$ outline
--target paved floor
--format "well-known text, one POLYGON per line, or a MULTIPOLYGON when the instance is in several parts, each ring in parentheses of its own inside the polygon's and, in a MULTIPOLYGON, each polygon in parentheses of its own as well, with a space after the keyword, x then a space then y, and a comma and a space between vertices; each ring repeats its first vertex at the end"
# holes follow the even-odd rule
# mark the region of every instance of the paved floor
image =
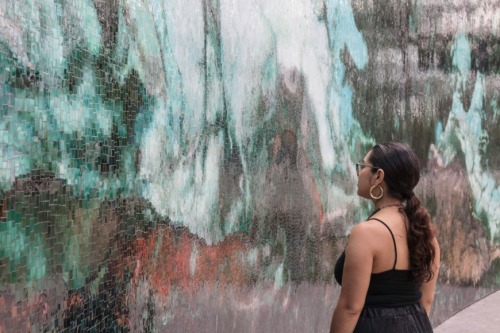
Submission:
POLYGON ((474 303, 473 304, 457 313, 434 329, 434 333, 468 333, 472 332, 487 333, 500 333, 500 291, 497 291, 474 303))

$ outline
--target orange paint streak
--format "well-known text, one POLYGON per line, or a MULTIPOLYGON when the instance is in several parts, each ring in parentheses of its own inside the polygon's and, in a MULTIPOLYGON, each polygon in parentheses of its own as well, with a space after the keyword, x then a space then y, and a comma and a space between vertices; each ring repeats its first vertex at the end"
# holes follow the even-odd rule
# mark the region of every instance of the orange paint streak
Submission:
POLYGON ((241 261, 245 254, 246 249, 243 240, 236 237, 229 237, 218 245, 208 246, 191 234, 185 228, 168 228, 154 230, 147 238, 137 238, 134 243, 136 264, 134 270, 133 284, 136 285, 140 276, 148 280, 154 289, 164 296, 168 296, 171 288, 179 289, 186 293, 194 293, 200 286, 227 285, 236 285, 248 282, 248 270, 241 261), (191 274, 191 259, 195 262, 194 274, 191 274), (197 252, 193 254, 193 248, 197 248, 197 252))
POLYGON ((317 189, 315 182, 312 182, 314 186, 312 187, 313 199, 316 204, 317 209, 319 213, 319 217, 320 229, 322 230, 323 225, 324 221, 324 212, 323 207, 321 202, 321 198, 320 194, 317 189))
MULTIPOLYGON (((317 208, 319 215, 320 230, 324 229, 323 228, 324 220, 324 213, 323 206, 321 200, 321 196, 319 192, 314 178, 310 178, 312 187, 311 185, 312 196, 317 208)), ((306 157, 306 164, 308 168, 312 168, 312 164, 310 160, 306 157)))

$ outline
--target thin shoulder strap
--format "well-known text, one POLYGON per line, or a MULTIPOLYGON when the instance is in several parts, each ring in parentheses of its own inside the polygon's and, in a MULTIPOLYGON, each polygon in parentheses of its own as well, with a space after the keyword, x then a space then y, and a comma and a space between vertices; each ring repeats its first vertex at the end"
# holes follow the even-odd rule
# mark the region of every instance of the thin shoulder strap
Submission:
POLYGON ((394 235, 392 231, 388 226, 386 223, 381 220, 377 218, 373 218, 373 217, 368 220, 375 220, 383 224, 389 231, 393 240, 394 247, 395 253, 395 258, 393 270, 394 269, 396 268, 397 258, 397 250, 396 243, 394 235))

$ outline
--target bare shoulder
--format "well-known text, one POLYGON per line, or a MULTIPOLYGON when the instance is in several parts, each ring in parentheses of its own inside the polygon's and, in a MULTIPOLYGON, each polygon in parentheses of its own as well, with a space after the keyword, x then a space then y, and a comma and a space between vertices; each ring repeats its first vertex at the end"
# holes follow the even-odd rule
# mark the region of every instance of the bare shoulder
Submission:
POLYGON ((357 245, 355 246, 360 246, 374 254, 382 250, 385 242, 380 240, 386 240, 391 235, 387 232, 387 228, 379 222, 373 220, 370 220, 359 223, 352 229, 349 239, 349 243, 357 245))
POLYGON ((362 236, 369 232, 373 228, 368 221, 364 221, 354 226, 351 231, 351 236, 362 236))
POLYGON ((373 236, 373 232, 377 233, 377 232, 386 230, 386 227, 385 227, 379 222, 372 220, 368 220, 360 223, 355 226, 352 230, 351 234, 356 233, 361 236, 365 235, 372 236, 371 239, 373 236))
POLYGON ((369 242, 372 238, 373 240, 374 225, 368 222, 369 221, 364 221, 354 226, 352 230, 351 231, 349 239, 349 243, 355 242, 355 243, 359 242, 368 245, 366 242, 369 242))
POLYGON ((376 245, 373 240, 373 236, 372 227, 365 222, 363 222, 353 227, 351 231, 346 249, 346 267, 355 266, 359 276, 359 274, 364 275, 364 274, 359 273, 360 267, 369 271, 365 272, 369 275, 372 266, 374 251, 375 253, 376 245))

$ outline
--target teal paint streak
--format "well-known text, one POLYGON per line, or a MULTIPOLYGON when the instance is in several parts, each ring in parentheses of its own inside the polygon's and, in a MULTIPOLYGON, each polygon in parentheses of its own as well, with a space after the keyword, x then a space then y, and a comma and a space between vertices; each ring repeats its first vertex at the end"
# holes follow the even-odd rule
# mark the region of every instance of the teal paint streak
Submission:
POLYGON ((418 25, 416 21, 414 16, 412 15, 410 15, 408 21, 409 30, 413 33, 416 33, 418 28, 418 25))
POLYGON ((352 112, 352 98, 353 94, 352 89, 344 80, 346 69, 340 56, 345 48, 353 59, 355 65, 358 70, 362 70, 368 61, 368 53, 366 44, 363 39, 363 37, 357 28, 354 19, 352 8, 348 1, 341 0, 339 1, 329 1, 326 3, 327 9, 327 18, 330 41, 329 39, 333 68, 333 80, 330 86, 330 97, 334 105, 338 105, 338 111, 340 114, 340 127, 341 133, 337 134, 338 138, 353 135, 350 130, 357 125, 352 112), (335 100, 340 98, 340 103, 335 100))
POLYGON ((462 34, 459 34, 456 39, 454 44, 452 48, 452 64, 456 70, 461 76, 465 77, 469 72, 471 68, 471 48, 466 36, 462 34))
MULTIPOLYGON (((438 146, 445 166, 456 157, 458 151, 462 152, 465 158, 465 166, 474 198, 474 210, 476 215, 481 218, 492 240, 497 241, 500 237, 500 191, 500 187, 489 170, 484 170, 482 163, 488 142, 487 133, 484 128, 485 114, 483 108, 483 102, 486 96, 484 84, 485 79, 482 73, 478 72, 474 83, 468 81, 470 77, 469 72, 471 67, 470 46, 464 35, 459 34, 452 48, 455 84, 455 89, 451 111, 445 128, 438 138, 438 146), (469 109, 465 110, 461 98, 462 90, 468 84, 474 84, 474 88, 469 109)), ((441 132, 438 123, 437 134, 441 132)))
POLYGON ((82 84, 78 86, 76 94, 67 94, 62 90, 58 95, 54 94, 50 100, 50 105, 49 113, 54 119, 56 128, 63 130, 65 134, 72 134, 77 133, 83 136, 87 130, 91 128, 96 130, 100 134, 104 136, 110 136, 113 122, 113 115, 111 111, 107 109, 101 98, 96 93, 96 81, 93 73, 90 68, 83 68, 82 84))
MULTIPOLYGON (((328 22, 330 33, 330 45, 336 57, 339 57, 341 50, 346 46, 355 64, 358 69, 363 69, 368 60, 368 54, 367 47, 359 30, 357 29, 351 5, 349 1, 345 0, 332 0, 326 1, 328 22)), ((342 62, 339 61, 334 63, 338 70, 336 77, 338 83, 342 82, 344 72, 342 62)))
MULTIPOLYGON (((335 168, 331 169, 335 174, 343 177, 350 175, 354 184, 355 175, 351 158, 356 155, 360 145, 366 148, 374 144, 373 139, 364 133, 359 123, 353 116, 352 104, 353 92, 345 78, 346 68, 342 60, 342 52, 348 51, 356 66, 355 70, 363 70, 368 61, 368 54, 367 47, 362 35, 356 26, 352 9, 349 2, 342 0, 338 1, 329 1, 325 3, 327 8, 327 26, 329 33, 330 54, 332 67, 332 78, 327 91, 328 97, 327 112, 334 112, 338 114, 329 115, 331 141, 336 155, 335 168)), ((324 164, 327 171, 331 162, 324 164)), ((328 206, 332 203, 324 203, 328 206)))
POLYGON ((435 135, 435 142, 438 144, 440 144, 442 139, 443 126, 441 121, 436 124, 435 135))
POLYGON ((30 285, 46 276, 47 268, 47 261, 44 247, 42 243, 42 238, 36 229, 37 226, 32 222, 30 227, 21 228, 21 214, 14 212, 8 212, 7 221, 0 224, 0 259, 7 259, 10 265, 10 276, 2 277, 3 282, 12 283, 21 282, 30 285), (7 281, 3 280, 7 277, 7 281))
POLYGON ((84 45, 93 55, 97 55, 100 51, 102 42, 101 33, 101 27, 99 23, 96 11, 92 0, 83 0, 76 2, 72 2, 73 6, 68 6, 68 8, 74 18, 79 18, 77 21, 78 27, 85 41, 84 45))

